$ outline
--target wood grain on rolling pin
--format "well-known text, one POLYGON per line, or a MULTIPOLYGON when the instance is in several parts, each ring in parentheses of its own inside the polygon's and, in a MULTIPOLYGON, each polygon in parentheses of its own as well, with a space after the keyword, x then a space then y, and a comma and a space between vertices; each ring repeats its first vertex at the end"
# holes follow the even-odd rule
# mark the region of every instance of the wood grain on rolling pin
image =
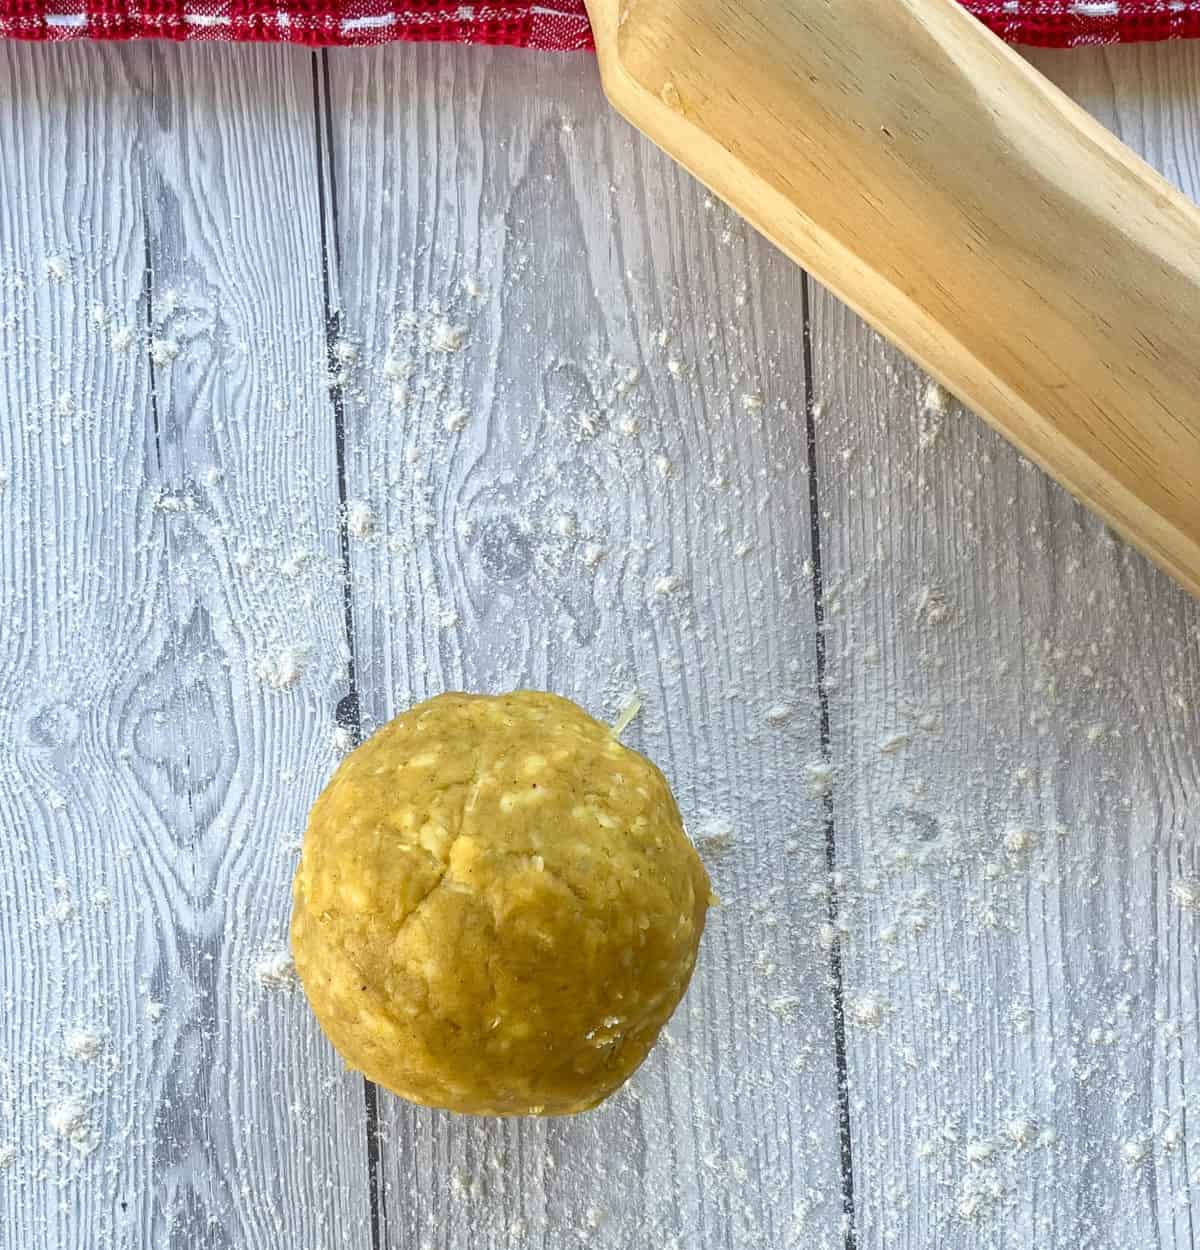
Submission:
POLYGON ((616 0, 591 0, 606 90, 618 109, 1195 594, 1200 586, 1200 211, 1095 121, 948 0, 863 0, 851 6, 791 0, 637 0, 618 18, 616 0))

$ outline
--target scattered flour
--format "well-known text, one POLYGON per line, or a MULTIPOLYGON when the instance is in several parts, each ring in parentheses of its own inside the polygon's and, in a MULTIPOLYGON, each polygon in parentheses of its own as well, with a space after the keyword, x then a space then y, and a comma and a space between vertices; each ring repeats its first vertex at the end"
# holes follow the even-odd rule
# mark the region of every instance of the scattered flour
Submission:
POLYGON ((47 1115, 47 1121, 52 1131, 67 1142, 80 1154, 86 1154, 95 1147, 95 1140, 88 1110, 82 1099, 75 1095, 70 1095, 51 1107, 47 1115))
POLYGON ((465 343, 467 338, 467 329, 463 326, 456 326, 445 320, 439 320, 434 323, 430 330, 430 345, 433 350, 444 353, 453 353, 459 351, 465 343))
POLYGON ((919 935, 925 932, 929 927, 931 920, 929 912, 920 908, 928 904, 920 901, 916 901, 913 909, 904 915, 902 922, 905 928, 910 934, 919 935))
POLYGON ((405 358, 399 358, 389 354, 384 360, 381 371, 384 378, 390 381, 402 380, 411 376, 413 372, 413 366, 411 361, 405 358))
POLYGON ((795 1023, 800 1017, 804 1004, 803 998, 795 994, 786 994, 777 996, 770 1000, 767 1005, 772 1014, 781 1020, 790 1023, 795 1023))
POLYGON ((969 1164, 984 1164, 993 1158, 996 1152, 995 1146, 989 1140, 975 1140, 968 1143, 966 1147, 966 1158, 969 1164))
POLYGON ((1139 1168, 1150 1155, 1150 1142, 1148 1138, 1143 1136, 1137 1136, 1126 1140, 1122 1143, 1120 1152, 1123 1161, 1129 1168, 1139 1168))
POLYGON ((46 913, 48 920, 62 924, 74 918, 78 914, 74 901, 68 896, 61 896, 50 907, 46 913))
POLYGON ((0 1169, 7 1168, 16 1160, 17 1154, 16 1148, 10 1144, 0 1144, 0 1169))
POLYGON ((928 414, 944 415, 949 411, 952 401, 951 395, 937 381, 929 379, 922 396, 922 410, 928 414))
POLYGON ((839 933, 837 928, 829 922, 823 922, 817 928, 817 944, 824 951, 832 951, 839 941, 839 933))
POLYGON ((110 346, 115 353, 123 353, 129 350, 135 340, 135 332, 132 326, 123 326, 113 331, 110 340, 110 346))
POLYGON ((957 1209, 960 1217, 966 1220, 973 1220, 991 1212, 1003 1202, 1007 1193, 1006 1188, 998 1173, 992 1168, 973 1168, 962 1178, 957 1197, 957 1209))
POLYGON ((357 539, 364 540, 370 538, 375 532, 377 523, 375 513, 369 502, 362 500, 353 500, 348 503, 346 507, 347 529, 351 536, 357 539))
POLYGON ((873 992, 866 992, 852 996, 847 1003, 847 1015, 852 1022, 863 1027, 877 1028, 884 1019, 886 1007, 880 996, 873 992))
POLYGON ((744 411, 748 413, 753 413, 761 411, 764 407, 765 401, 762 391, 753 391, 755 392, 743 393, 740 397, 740 402, 744 411))
POLYGON ((308 563, 311 557, 309 552, 303 548, 296 548, 280 562, 279 568, 281 573, 285 576, 294 578, 299 576, 308 563))
POLYGON ((255 964, 254 972, 255 978, 262 987, 273 990, 282 990, 291 988, 298 980, 295 965, 290 952, 285 946, 262 954, 255 964))
POLYGON ((653 584, 654 593, 658 596, 663 597, 671 595, 681 587, 683 579, 680 575, 672 573, 657 577, 653 584))
POLYGON ((879 751, 884 754, 892 754, 906 747, 912 740, 909 734, 901 732, 892 735, 883 740, 880 744, 879 751))
MULTIPOLYGON (((957 1209, 962 1218, 975 1218, 1005 1206, 1021 1192, 1011 1172, 1015 1159, 1028 1158, 1032 1143, 1044 1143, 1050 1130, 1039 1132, 1034 1120, 1017 1117, 1006 1121, 1002 1117, 984 1130, 989 1136, 970 1140, 946 1155, 961 1166, 964 1150, 967 1168, 957 1193, 957 1209)), ((1034 807, 1007 809, 999 825, 1002 850, 994 845, 997 827, 989 821, 987 856, 996 859, 984 890, 1003 890, 1005 882, 1025 874, 1019 870, 1026 861, 1015 858, 1037 847, 1038 834, 1022 827, 1007 828, 1007 823, 1029 820, 1034 807)), ((420 357, 425 346, 450 358, 468 342, 468 330, 443 319, 438 308, 431 309, 434 320, 413 321, 411 339, 403 346, 420 357)), ((878 931, 879 940, 890 950, 871 949, 866 958, 902 958, 903 948, 894 949, 906 932, 918 932, 929 924, 928 912, 902 902, 897 911, 889 898, 881 917, 894 920, 878 931)), ((255 670, 264 683, 277 690, 291 689, 300 681, 308 662, 308 649, 289 647, 259 662, 255 670)), ((943 420, 952 407, 950 397, 936 382, 929 382, 920 401, 919 440, 921 447, 929 447, 941 436, 943 420)), ((266 990, 283 989, 295 984, 295 970, 289 953, 283 948, 264 952, 252 966, 255 981, 266 990)), ((71 1097, 50 1111, 50 1124, 56 1134, 70 1142, 91 1137, 88 1110, 81 1099, 71 1097)), ((606 421, 614 434, 631 438, 639 433, 638 418, 597 401, 598 417, 580 418, 580 425, 601 444, 606 421)), ((886 1021, 889 1009, 877 992, 849 996, 846 1016, 853 1025, 874 1029, 886 1021)), ((713 816, 703 821, 696 831, 698 844, 705 855, 720 855, 736 843, 731 820, 713 816)), ((924 589, 916 600, 915 616, 918 623, 932 627, 950 620, 953 610, 944 592, 935 586, 924 589)), ((146 341, 131 328, 117 329, 104 308, 97 305, 91 315, 100 332, 98 343, 112 330, 110 341, 113 351, 126 351, 136 342, 144 348, 146 341)), ((425 378, 415 379, 411 394, 435 395, 439 406, 434 409, 449 433, 462 429, 469 417, 463 407, 446 411, 447 391, 424 388, 425 378)), ((877 880, 871 885, 867 874, 886 877, 892 869, 887 865, 869 864, 860 879, 857 869, 851 873, 849 915, 857 916, 868 892, 879 888, 877 880)), ((63 1036, 63 1048, 73 1059, 92 1059, 103 1050, 101 1035, 79 1028, 63 1036)), ((762 392, 752 388, 759 379, 742 375, 726 401, 747 413, 760 412, 766 404, 762 392)), ((823 911, 815 907, 805 929, 805 938, 827 952, 835 948, 846 929, 815 920, 823 911)), ((1192 876, 1173 881, 1170 893, 1174 904, 1190 913, 1200 913, 1200 878, 1192 876)), ((376 519, 369 505, 362 501, 347 508, 346 527, 355 538, 369 538, 375 531, 376 519)), ((828 762, 819 762, 806 766, 807 783, 814 799, 830 795, 836 772, 828 762)), ((390 384, 405 382, 414 372, 410 361, 389 351, 381 370, 389 385, 382 396, 385 411, 390 384)), ((784 1020, 801 1016, 801 1005, 798 996, 787 994, 763 998, 770 1011, 784 1020)), ((1118 1137, 1119 1155, 1133 1167, 1149 1156, 1150 1140, 1137 1137, 1121 1144, 1118 1137)), ((589 568, 597 568, 606 557, 602 543, 590 541, 575 550, 575 571, 579 576, 579 559, 589 568)), ((178 356, 179 345, 168 339, 151 339, 150 357, 162 365, 178 356)), ((279 573, 296 578, 308 564, 308 553, 298 549, 279 563, 279 573)), ((878 758, 866 764, 889 774, 914 765, 925 743, 917 738, 917 744, 891 768, 884 768, 878 758)), ((958 1041, 931 1047, 930 1054, 944 1066, 933 1065, 929 1081, 939 1083, 948 1071, 944 1061, 958 1041)), ((1163 1130, 1161 1121, 1154 1126, 1166 1150, 1176 1149, 1182 1139, 1182 1129, 1174 1121, 1163 1130)), ((342 755, 353 747, 352 731, 338 725, 329 732, 332 749, 342 755)), ((682 577, 669 573, 652 581, 655 595, 671 595, 683 585, 682 577)), ((550 508, 551 525, 562 539, 576 536, 574 518, 564 514, 554 519, 556 508, 550 508)), ((878 751, 888 755, 910 745, 909 735, 897 733, 878 741, 878 751)), ((435 361, 422 360, 422 368, 436 369, 438 387, 460 363, 446 358, 435 361)), ((959 1176, 953 1174, 938 1179, 946 1187, 938 1203, 949 1200, 948 1214, 953 1213, 959 1176)), ((355 362, 359 350, 345 339, 334 345, 334 355, 344 366, 355 362)), ((765 711, 767 724, 784 724, 794 713, 782 703, 765 711)), ((1081 1048, 1120 1045, 1120 1035, 1112 1029, 1100 1029, 1101 1042, 1080 1042, 1081 1048)), ((673 469, 666 455, 654 456, 650 472, 659 478, 670 479, 673 469)), ((897 859, 895 872, 935 871, 923 861, 897 859)), ((879 662, 879 648, 864 639, 858 654, 865 663, 879 662)), ((955 986, 935 986, 935 992, 951 1002, 964 993, 955 986)), ((1087 741, 1096 743, 1107 731, 1097 723, 1086 729, 1087 741)), ((990 903, 998 897, 990 892, 980 900, 981 916, 995 915, 990 903)), ((803 840, 788 845, 790 851, 807 854, 809 833, 802 828, 803 840)), ((14 1147, 0 1145, 0 1167, 17 1157, 14 1147)), ((146 1006, 147 1019, 156 1020, 162 1016, 163 1004, 151 1003, 146 1006)), ((902 984, 881 987, 897 1004, 901 1003, 902 984)), ((1012 766, 1012 760, 999 749, 997 777, 1012 766)), ((932 732, 936 722, 930 712, 914 723, 932 732)), ((620 453, 632 459, 639 457, 637 447, 619 443, 620 453)), ((409 388, 397 385, 393 392, 399 402, 408 403, 409 388)), ((413 445, 404 453, 408 464, 416 464, 421 455, 413 445)), ((679 377, 684 366, 673 357, 666 363, 669 371, 679 377)), ((887 845, 887 838, 865 839, 869 851, 887 845)), ((468 296, 478 299, 479 292, 470 279, 463 283, 468 296)), ((652 447, 655 434, 643 410, 642 421, 648 425, 646 442, 652 447)), ((177 506, 163 505, 163 511, 184 511, 188 505, 179 496, 177 506)), ((93 896, 98 907, 109 902, 108 892, 99 891, 93 896)), ((65 264, 61 274, 52 273, 48 262, 46 271, 59 282, 69 276, 65 264)), ((822 420, 825 406, 813 403, 813 417, 822 420)), ((945 576, 945 570, 931 566, 925 577, 945 576)), ((587 1220, 594 1225, 601 1222, 595 1210, 589 1210, 587 1220)), ((735 549, 738 557, 750 552, 748 543, 735 549)), ((806 956, 813 963, 821 962, 811 947, 806 956)), ((277 559, 286 546, 276 546, 272 558, 277 559)), ((860 640, 851 638, 846 649, 860 646, 860 640)), ((0 469, 0 490, 8 478, 0 469)), ((1088 726, 1092 712, 1076 728, 1088 726)), ((1096 664, 1093 658, 1086 657, 1078 663, 1096 664)), ((585 524, 581 536, 593 537, 585 524)), ((730 1161, 722 1159, 717 1164, 726 1169, 730 1161)), ((1031 874, 1040 866, 1036 862, 1028 867, 1031 874)), ((438 620, 436 603, 429 609, 438 620)), ((1111 1168, 1113 1143, 1108 1144, 1111 1168)), ((918 1020, 924 1006, 917 1003, 918 1020)), ((931 647, 938 640, 927 637, 931 647)), ((614 551, 620 552, 613 535, 614 551)), ((1121 1015, 1128 1025, 1128 1012, 1121 1015)), ((906 1001, 904 1023, 908 1024, 906 1001)), ((962 861, 953 864, 957 872, 962 861)))
POLYGON ((171 364, 178 356, 180 352, 180 344, 175 340, 156 337, 151 339, 150 346, 150 353, 151 359, 155 365, 164 366, 171 364))
POLYGON ((734 843, 734 826, 727 817, 710 816, 701 823, 696 832, 696 842, 702 854, 717 856, 728 850, 734 843))
POLYGON ((1200 877, 1186 877, 1172 883, 1171 890, 1172 897, 1181 908, 1188 911, 1200 912, 1200 877))
POLYGON ((279 691, 286 691, 295 687, 301 680, 308 665, 309 653, 307 648, 296 646, 286 646, 274 654, 261 656, 255 667, 255 673, 262 682, 272 689, 279 691))
POLYGON ((1038 845, 1038 834, 1033 830, 1021 827, 1015 827, 1008 830, 1004 836, 1004 845, 1007 851, 1013 854, 1019 854, 1031 851, 1038 845))
POLYGON ((162 1019, 165 1013, 165 1004, 155 1000, 151 1000, 146 1003, 144 1013, 146 1020, 153 1024, 159 1023, 162 1019))
POLYGON ((943 590, 935 586, 926 586, 919 591, 916 598, 914 616, 917 622, 927 625, 940 625, 949 621, 952 615, 952 609, 943 590))
POLYGON ((48 278, 55 282, 61 283, 66 281, 70 276, 70 268, 69 261, 61 255, 52 255, 45 260, 45 269, 48 278))
POLYGON ((63 1045, 65 1053, 71 1058, 82 1061, 89 1061, 98 1057, 103 1048, 103 1038, 100 1032, 93 1029, 78 1028, 67 1031, 64 1036, 63 1045))
POLYGON ((826 762, 816 762, 806 765, 806 771, 808 776, 811 796, 819 798, 831 794, 835 775, 835 771, 832 765, 826 762))
MULTIPOLYGON (((55 894, 54 901, 48 906, 45 916, 45 922, 53 922, 62 924, 73 919, 77 914, 77 908, 68 883, 61 875, 52 883, 55 894)), ((50 796, 50 805, 53 810, 60 810, 66 803, 53 791, 50 796)))

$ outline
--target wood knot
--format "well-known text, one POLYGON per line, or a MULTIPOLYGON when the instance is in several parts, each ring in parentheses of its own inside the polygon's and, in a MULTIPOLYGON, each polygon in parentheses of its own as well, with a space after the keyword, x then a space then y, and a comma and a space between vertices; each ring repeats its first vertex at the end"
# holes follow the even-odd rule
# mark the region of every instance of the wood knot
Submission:
POLYGON ((668 80, 660 90, 660 98, 665 105, 682 115, 685 111, 683 100, 676 86, 672 81, 668 80))

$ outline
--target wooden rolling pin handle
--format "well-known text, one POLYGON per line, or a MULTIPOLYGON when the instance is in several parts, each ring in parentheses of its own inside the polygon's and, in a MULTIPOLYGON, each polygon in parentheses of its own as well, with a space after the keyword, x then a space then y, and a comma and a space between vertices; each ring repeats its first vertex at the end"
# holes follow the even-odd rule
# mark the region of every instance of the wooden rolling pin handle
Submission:
POLYGON ((1194 593, 1200 594, 1200 211, 951 0, 589 0, 606 91, 617 109, 801 264, 1194 593))

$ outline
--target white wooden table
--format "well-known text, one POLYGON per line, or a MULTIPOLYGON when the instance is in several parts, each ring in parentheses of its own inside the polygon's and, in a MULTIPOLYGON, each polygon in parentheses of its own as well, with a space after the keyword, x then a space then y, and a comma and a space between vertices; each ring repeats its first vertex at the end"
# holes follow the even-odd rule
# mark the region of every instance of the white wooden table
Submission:
MULTIPOLYGON (((1200 609, 965 412, 939 406, 920 375, 605 109, 590 59, 429 47, 320 55, 275 47, 0 47, 0 1246, 7 1250, 521 1250, 1196 1249, 1200 1225, 1200 609), (349 736, 438 689, 549 686, 609 715, 636 689, 646 705, 630 736, 668 771, 721 894, 690 998, 642 1073, 603 1110, 566 1122, 470 1122, 410 1108, 345 1072, 313 1024, 282 960, 296 847, 307 809, 349 736)), ((1039 64, 1185 190, 1200 196, 1200 47, 1040 56, 1039 64)))

